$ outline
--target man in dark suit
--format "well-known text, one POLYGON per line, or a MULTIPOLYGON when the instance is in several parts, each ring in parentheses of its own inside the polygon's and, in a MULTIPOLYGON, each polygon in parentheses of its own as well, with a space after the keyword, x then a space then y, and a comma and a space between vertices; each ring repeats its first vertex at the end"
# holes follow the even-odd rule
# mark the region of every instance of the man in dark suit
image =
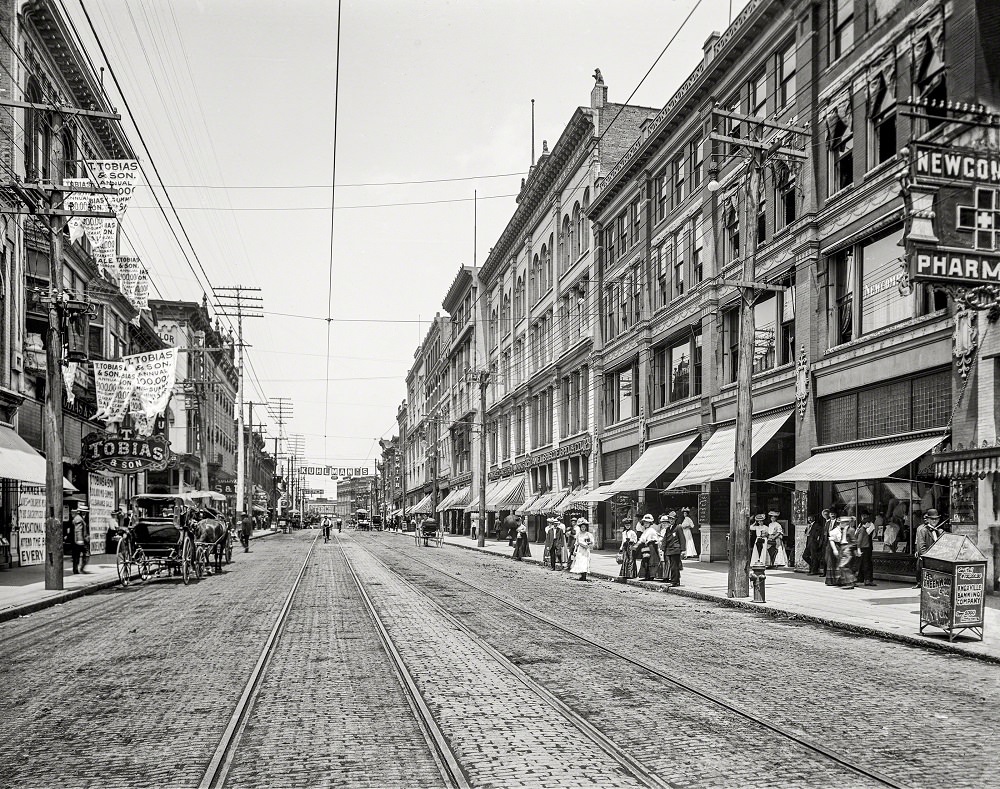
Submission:
POLYGON ((675 587, 680 586, 681 566, 682 536, 676 521, 676 514, 673 510, 660 517, 660 525, 662 530, 661 547, 661 552, 667 565, 665 577, 668 586, 675 587))
POLYGON ((923 556, 933 545, 939 537, 938 525, 940 521, 940 516, 937 510, 932 508, 927 510, 924 514, 922 524, 917 528, 915 538, 915 552, 917 559, 917 584, 912 588, 920 588, 922 582, 923 556))

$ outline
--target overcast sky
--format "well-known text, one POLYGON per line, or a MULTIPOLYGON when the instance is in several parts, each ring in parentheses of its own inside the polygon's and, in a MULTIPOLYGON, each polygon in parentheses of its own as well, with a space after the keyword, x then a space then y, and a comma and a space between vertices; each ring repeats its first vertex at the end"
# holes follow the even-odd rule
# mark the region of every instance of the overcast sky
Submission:
MULTIPOLYGON (((726 29, 731 0, 345 0, 342 7, 337 153, 330 377, 327 409, 326 359, 337 16, 336 0, 83 0, 211 284, 261 287, 266 316, 247 325, 252 365, 247 399, 287 396, 295 402, 290 432, 304 434, 307 457, 316 461, 374 457, 379 437, 395 435, 395 410, 404 396, 404 378, 417 345, 460 265, 474 263, 473 191, 479 192, 475 261, 481 263, 505 226, 531 157, 530 99, 535 99, 536 146, 557 140, 575 107, 588 104, 595 66, 601 69, 612 102, 625 101, 694 6, 696 11, 631 102, 660 108, 696 65, 709 32, 726 29), (434 179, 467 179, 428 184, 357 186, 434 179), (449 201, 425 205, 371 206, 449 201)), ((148 188, 140 189, 124 223, 163 298, 199 300, 205 288, 188 267, 148 188)), ((77 0, 65 0, 96 62, 103 63, 77 0)), ((142 151, 131 124, 125 123, 137 150, 142 151)), ((734 16, 746 0, 732 0, 734 16)))

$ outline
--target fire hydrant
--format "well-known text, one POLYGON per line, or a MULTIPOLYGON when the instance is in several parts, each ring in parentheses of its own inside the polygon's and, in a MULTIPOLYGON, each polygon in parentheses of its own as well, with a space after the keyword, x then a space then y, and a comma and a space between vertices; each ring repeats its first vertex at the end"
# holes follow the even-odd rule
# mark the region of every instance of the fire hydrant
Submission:
POLYGON ((753 601, 756 603, 766 603, 765 589, 766 573, 764 564, 755 564, 750 567, 751 574, 749 579, 753 589, 753 601))

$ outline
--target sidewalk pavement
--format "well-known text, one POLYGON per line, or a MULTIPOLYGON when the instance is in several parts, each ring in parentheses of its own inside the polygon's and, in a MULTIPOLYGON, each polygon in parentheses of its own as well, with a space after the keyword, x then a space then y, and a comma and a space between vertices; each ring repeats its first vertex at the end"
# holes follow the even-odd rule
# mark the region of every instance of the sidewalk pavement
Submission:
MULTIPOLYGON (((88 562, 85 574, 72 573, 72 562, 69 557, 64 560, 64 590, 46 590, 44 580, 44 565, 17 567, 0 572, 0 622, 11 620, 118 584, 115 554, 92 554, 88 562)), ((253 531, 252 540, 279 533, 269 529, 253 531)))
MULTIPOLYGON (((628 584, 672 594, 706 600, 729 606, 765 612, 777 617, 807 621, 929 648, 935 648, 1000 663, 1000 595, 986 595, 984 641, 975 641, 971 634, 961 634, 951 643, 944 631, 929 626, 919 634, 920 591, 906 584, 878 580, 875 587, 859 586, 852 590, 825 585, 823 578, 787 569, 766 570, 766 604, 753 603, 752 598, 732 599, 727 597, 728 563, 683 560, 682 587, 668 588, 663 583, 629 580, 628 584)), ((616 550, 594 550, 592 556, 590 576, 606 580, 617 579, 620 567, 615 560, 616 550)), ((486 548, 478 548, 473 538, 457 535, 447 535, 446 544, 511 558, 513 550, 506 541, 486 540, 486 548)), ((532 556, 524 561, 540 565, 544 550, 542 544, 530 545, 532 556)))

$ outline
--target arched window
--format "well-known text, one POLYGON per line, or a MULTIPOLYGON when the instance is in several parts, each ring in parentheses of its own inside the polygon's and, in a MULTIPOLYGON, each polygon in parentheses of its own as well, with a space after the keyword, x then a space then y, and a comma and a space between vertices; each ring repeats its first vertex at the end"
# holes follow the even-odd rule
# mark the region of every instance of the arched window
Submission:
POLYGON ((580 241, 580 229, 581 214, 580 203, 576 202, 573 207, 571 228, 570 233, 570 250, 571 260, 575 261, 579 256, 581 252, 580 241))
POLYGON ((559 266, 560 274, 566 271, 575 259, 571 256, 570 241, 571 234, 570 227, 570 219, 569 215, 565 215, 563 219, 559 240, 559 266))
MULTIPOLYGON (((25 113, 25 172, 27 180, 45 179, 49 177, 49 165, 50 131, 40 110, 28 109, 25 113)), ((28 81, 27 88, 25 92, 25 100, 30 103, 42 103, 41 90, 36 79, 32 76, 28 81)))
POLYGON ((546 291, 552 287, 553 279, 553 268, 552 263, 554 240, 554 235, 550 234, 548 247, 546 252, 543 246, 545 273, 545 289, 546 291))
POLYGON ((505 334, 511 331, 511 301, 509 293, 505 293, 503 297, 500 316, 501 334, 505 334))
POLYGON ((520 320, 525 315, 525 288, 524 281, 522 276, 518 276, 515 288, 514 306, 515 312, 515 320, 520 320))
POLYGON ((581 254, 589 250, 590 234, 590 224, 586 214, 589 209, 589 188, 584 192, 580 215, 580 252, 581 254))
POLYGON ((497 309, 492 309, 490 317, 490 344, 491 348, 495 348, 498 343, 498 324, 497 317, 498 319, 497 309))
POLYGON ((530 274, 529 292, 531 304, 537 301, 540 291, 540 285, 539 281, 540 271, 540 266, 539 257, 537 254, 533 257, 530 274))
POLYGON ((548 280, 547 273, 548 269, 547 262, 549 255, 547 246, 543 243, 540 253, 538 267, 538 289, 535 298, 536 300, 541 298, 548 288, 547 282, 548 280))

